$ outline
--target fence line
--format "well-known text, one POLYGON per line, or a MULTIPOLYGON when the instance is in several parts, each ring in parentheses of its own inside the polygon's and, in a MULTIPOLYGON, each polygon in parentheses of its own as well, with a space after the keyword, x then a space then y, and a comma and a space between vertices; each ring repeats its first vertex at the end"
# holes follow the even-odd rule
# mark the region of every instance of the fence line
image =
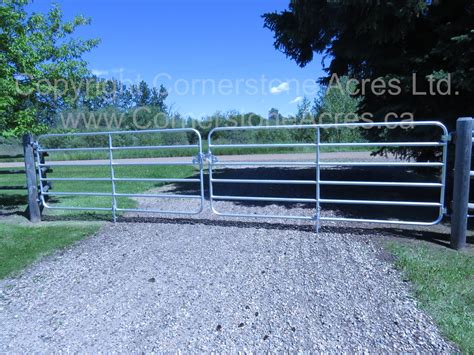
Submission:
MULTIPOLYGON (((290 218, 314 220, 318 228, 320 221, 340 221, 416 225, 431 225, 439 223, 446 213, 446 203, 445 198, 448 142, 450 137, 444 125, 435 121, 421 121, 409 123, 413 126, 435 126, 442 130, 438 141, 419 142, 415 141, 395 142, 344 142, 338 143, 321 141, 321 130, 337 128, 406 126, 406 122, 304 125, 230 127, 221 127, 213 129, 209 134, 209 151, 203 155, 201 137, 198 131, 191 129, 171 129, 63 134, 52 134, 41 136, 35 143, 31 135, 25 135, 23 141, 25 170, 11 170, 2 174, 25 173, 27 186, 0 186, 0 189, 28 189, 28 209, 30 220, 37 223, 41 218, 41 208, 72 210, 111 211, 115 220, 117 211, 130 212, 140 212, 196 214, 203 210, 204 204, 203 171, 206 162, 208 166, 210 185, 210 207, 214 213, 225 216, 238 217, 290 218), (110 176, 105 178, 76 178, 82 181, 110 181, 112 189, 109 193, 101 193, 100 196, 111 196, 113 201, 111 207, 98 207, 52 206, 47 203, 48 196, 58 196, 70 194, 96 196, 100 194, 59 191, 50 191, 54 181, 75 181, 75 178, 67 177, 48 178, 47 174, 54 166, 88 166, 84 164, 72 164, 50 163, 45 161, 48 152, 87 151, 100 151, 108 152, 108 162, 89 164, 93 166, 110 167, 110 176), (321 161, 321 149, 325 147, 404 147, 441 149, 441 161, 412 162, 408 161, 394 162, 372 161, 321 161), (380 166, 436 168, 440 170, 439 181, 360 181, 321 179, 321 167, 374 167, 380 166), (338 204, 407 206, 425 208, 436 208, 439 212, 437 219, 427 222, 335 217, 321 216, 321 207, 327 204, 338 204), (439 199, 431 201, 405 201, 358 199, 339 199, 322 197, 320 189, 323 186, 408 187, 431 188, 439 189, 439 199), (262 129, 314 129, 314 141, 309 143, 270 143, 260 144, 254 143, 244 144, 238 143, 216 144, 213 140, 213 133, 238 130, 249 131, 262 129), (228 166, 236 166, 315 167, 315 179, 260 180, 256 179, 232 179, 214 178, 213 169, 228 166), (216 209, 213 202, 222 200, 239 201, 282 202, 309 203, 315 205, 314 216, 260 215, 221 212, 216 209), (215 152, 222 148, 313 148, 314 160, 308 161, 220 161, 215 152), (251 196, 231 196, 214 194, 213 184, 256 184, 311 185, 316 187, 315 197, 307 198, 251 196), (114 160, 113 151, 145 149, 169 149, 173 148, 192 148, 196 150, 195 158, 189 162, 122 162, 114 160), (117 193, 114 184, 125 181, 134 182, 191 182, 200 184, 200 193, 195 195, 147 194, 135 194, 117 193), (120 166, 172 166, 170 165, 199 167, 199 178, 184 179, 176 178, 129 178, 117 177, 115 167, 120 166), (178 132, 186 132, 197 135, 198 144, 180 145, 114 146, 113 137, 126 134, 161 133, 178 132), (121 208, 117 205, 117 197, 184 198, 201 200, 199 211, 169 211, 165 210, 121 208), (93 136, 106 135, 108 142, 107 146, 101 147, 66 148, 58 147, 52 148, 42 147, 40 141, 49 137, 66 137, 71 136, 93 136)), ((456 249, 462 249, 466 243, 467 221, 470 209, 474 209, 474 203, 469 203, 469 184, 474 175, 471 165, 474 140, 473 119, 469 117, 458 119, 455 137, 456 148, 454 172, 451 229, 451 246, 456 249)))

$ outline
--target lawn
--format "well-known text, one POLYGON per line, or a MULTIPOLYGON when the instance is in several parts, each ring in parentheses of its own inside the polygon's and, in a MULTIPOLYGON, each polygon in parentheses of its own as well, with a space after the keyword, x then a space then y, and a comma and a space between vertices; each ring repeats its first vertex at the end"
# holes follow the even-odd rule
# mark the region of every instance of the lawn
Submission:
POLYGON ((39 258, 49 254, 58 249, 64 248, 86 237, 95 233, 101 226, 100 222, 87 223, 71 222, 55 222, 41 223, 37 225, 33 225, 17 220, 15 224, 13 221, 5 222, 0 222, 0 228, 1 232, 0 241, 0 279, 13 274, 24 268, 39 258))
POLYGON ((389 242, 388 249, 396 256, 396 264, 413 283, 415 293, 420 307, 432 316, 446 337, 456 343, 464 353, 474 354, 474 253, 472 248, 467 251, 459 252, 421 242, 404 243, 398 242, 389 242))
MULTIPOLYGON (((54 251, 65 247, 96 232, 104 222, 111 219, 111 212, 72 211, 64 210, 44 210, 44 219, 49 221, 34 225, 27 222, 26 218, 22 215, 26 208, 26 192, 23 187, 25 183, 24 174, 10 174, 11 169, 0 169, 0 279, 5 277, 21 270, 39 258, 54 251)), ((194 171, 193 167, 157 166, 143 166, 139 167, 125 166, 116 168, 116 177, 164 178, 166 177, 183 178, 193 175, 194 171)), ((72 196, 51 197, 49 203, 55 206, 94 207, 110 207, 112 203, 112 197, 72 196)), ((72 167, 56 168, 47 177, 74 177, 81 178, 110 177, 110 167, 88 167, 72 167)), ((59 181, 54 183, 53 191, 111 192, 111 182, 80 180, 76 182, 59 181)), ((160 182, 139 182, 129 183, 125 182, 117 185, 117 192, 141 193, 164 184, 160 182)), ((117 200, 120 208, 132 208, 136 206, 136 201, 126 197, 122 197, 117 200)))
MULTIPOLYGON (((114 159, 137 158, 177 157, 189 157, 197 155, 197 147, 191 147, 189 148, 181 148, 139 150, 114 151, 114 159)), ((213 148, 214 155, 233 155, 254 154, 311 153, 315 153, 315 148, 311 147, 298 147, 294 148, 288 147, 264 148, 252 147, 247 148, 243 147, 225 148, 213 148)), ((70 151, 68 152, 52 152, 46 160, 50 161, 81 160, 98 159, 109 160, 109 155, 108 151, 70 151)), ((350 147, 321 147, 320 152, 343 152, 368 151, 367 147, 348 146, 350 147)), ((22 161, 22 155, 14 156, 6 156, 0 156, 0 162, 7 162, 22 161)), ((208 151, 208 141, 204 139, 202 142, 202 150, 204 153, 208 151)), ((0 145, 0 152, 7 146, 0 145)))
MULTIPOLYGON (((118 166, 114 168, 116 178, 184 178, 192 176, 195 172, 194 168, 190 166, 118 166)), ((109 208, 112 206, 112 197, 108 196, 51 196, 47 203, 53 206, 90 207, 109 208)), ((77 181, 53 181, 53 188, 50 192, 89 192, 87 193, 102 192, 111 193, 112 189, 112 185, 110 181, 88 181, 81 180, 77 181)), ((48 174, 48 178, 62 177, 75 178, 110 178, 110 168, 107 166, 100 166, 94 167, 86 166, 80 167, 54 167, 53 172, 48 174)), ((143 193, 149 190, 163 185, 163 182, 116 182, 116 193, 143 193)), ((48 216, 67 215, 73 217, 105 218, 110 220, 110 212, 99 212, 62 210, 50 210, 45 214, 48 216)), ((132 208, 136 206, 136 202, 128 197, 117 197, 117 203, 119 208, 132 208)))

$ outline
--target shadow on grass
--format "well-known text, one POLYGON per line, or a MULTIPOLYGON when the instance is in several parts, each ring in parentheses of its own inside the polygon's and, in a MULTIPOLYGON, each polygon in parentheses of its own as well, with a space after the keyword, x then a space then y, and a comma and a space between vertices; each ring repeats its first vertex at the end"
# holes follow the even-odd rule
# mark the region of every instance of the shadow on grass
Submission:
POLYGON ((27 203, 27 198, 26 194, 0 194, 0 217, 6 217, 15 215, 22 216, 26 216, 25 211, 27 203))
POLYGON ((6 175, 19 174, 23 174, 23 175, 25 174, 25 170, 0 170, 0 175, 6 175))

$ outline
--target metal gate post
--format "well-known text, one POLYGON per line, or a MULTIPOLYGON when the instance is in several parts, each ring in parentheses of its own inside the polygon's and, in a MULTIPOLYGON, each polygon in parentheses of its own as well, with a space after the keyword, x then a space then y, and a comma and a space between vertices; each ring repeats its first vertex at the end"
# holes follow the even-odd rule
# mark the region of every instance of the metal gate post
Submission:
POLYGON ((455 162, 454 175, 453 208, 453 212, 451 222, 451 248, 458 250, 465 247, 466 241, 469 195, 470 174, 473 137, 473 119, 469 117, 465 117, 457 119, 456 132, 455 162))
POLYGON ((23 136, 23 143, 24 157, 26 178, 28 193, 28 212, 29 220, 34 223, 37 223, 41 221, 41 212, 39 204, 38 195, 37 175, 36 174, 35 161, 33 143, 33 138, 31 134, 27 134, 23 136))

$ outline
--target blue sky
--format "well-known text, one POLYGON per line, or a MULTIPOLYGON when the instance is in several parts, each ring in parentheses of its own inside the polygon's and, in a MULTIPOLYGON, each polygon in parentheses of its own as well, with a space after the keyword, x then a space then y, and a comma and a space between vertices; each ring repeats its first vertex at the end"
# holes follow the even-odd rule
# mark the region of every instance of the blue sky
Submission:
MULTIPOLYGON (((270 107, 277 107, 284 115, 296 112, 297 102, 304 96, 313 98, 318 89, 315 80, 322 75, 321 58, 317 58, 305 68, 301 68, 282 53, 273 48, 273 32, 263 28, 262 13, 287 9, 289 0, 204 0, 200 1, 182 0, 57 0, 64 12, 65 20, 78 13, 92 18, 92 25, 81 29, 77 34, 83 38, 101 38, 101 45, 86 56, 92 70, 103 77, 114 77, 129 82, 136 82, 142 79, 153 85, 163 84, 171 92, 166 102, 182 114, 196 117, 233 109, 243 112, 255 112, 266 116, 270 107)), ((51 0, 36 0, 31 7, 33 11, 46 11, 51 5, 51 0)))

